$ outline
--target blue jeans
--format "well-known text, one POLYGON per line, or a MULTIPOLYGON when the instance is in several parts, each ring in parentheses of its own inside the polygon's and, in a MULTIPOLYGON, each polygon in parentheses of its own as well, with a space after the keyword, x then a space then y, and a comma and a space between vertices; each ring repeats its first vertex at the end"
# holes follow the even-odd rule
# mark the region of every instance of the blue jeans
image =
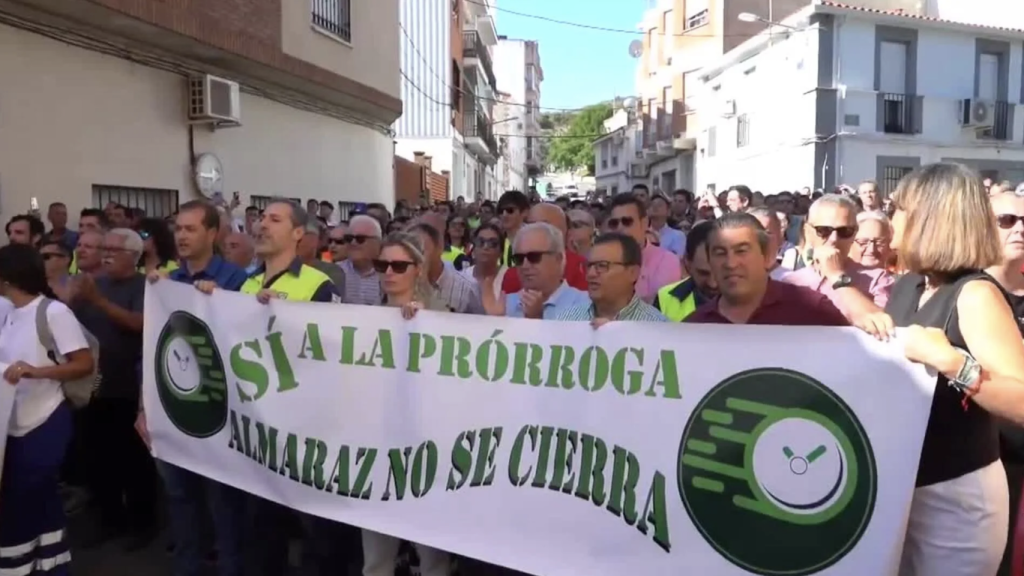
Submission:
POLYGON ((243 523, 245 513, 244 494, 238 490, 167 462, 157 460, 158 469, 166 489, 171 530, 175 545, 174 554, 174 576, 196 576, 201 575, 206 548, 203 543, 204 501, 212 520, 218 558, 218 575, 223 576, 242 576, 241 552, 243 523))

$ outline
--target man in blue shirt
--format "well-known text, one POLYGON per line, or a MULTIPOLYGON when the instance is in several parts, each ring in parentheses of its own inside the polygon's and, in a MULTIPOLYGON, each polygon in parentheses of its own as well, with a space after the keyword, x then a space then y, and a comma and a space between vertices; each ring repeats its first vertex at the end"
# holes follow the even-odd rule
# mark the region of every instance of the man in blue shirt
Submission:
POLYGON ((668 225, 670 202, 665 196, 658 194, 650 199, 648 206, 649 227, 658 234, 661 247, 681 257, 685 254, 686 236, 682 231, 675 229, 668 225))
POLYGON ((564 281, 565 257, 565 241, 561 231, 548 223, 536 222, 523 226, 516 235, 511 246, 511 261, 518 269, 522 287, 520 291, 506 296, 505 313, 507 317, 542 319, 553 319, 566 308, 589 302, 588 294, 571 287, 564 281))
MULTIPOLYGON (((223 576, 242 576, 242 542, 245 507, 244 492, 166 462, 157 460, 157 467, 165 483, 174 549, 174 574, 181 576, 199 575, 203 570, 204 559, 209 549, 203 538, 203 517, 208 513, 213 522, 218 558, 218 575, 223 576)), ((173 281, 194 284, 198 282, 214 282, 218 288, 237 292, 248 277, 244 270, 215 254, 214 248, 219 230, 219 214, 213 205, 202 201, 190 201, 180 207, 175 224, 175 238, 181 265, 166 276, 173 281)), ((145 414, 140 411, 137 427, 146 438, 145 414)), ((149 277, 151 282, 159 281, 159 276, 155 274, 149 277)))

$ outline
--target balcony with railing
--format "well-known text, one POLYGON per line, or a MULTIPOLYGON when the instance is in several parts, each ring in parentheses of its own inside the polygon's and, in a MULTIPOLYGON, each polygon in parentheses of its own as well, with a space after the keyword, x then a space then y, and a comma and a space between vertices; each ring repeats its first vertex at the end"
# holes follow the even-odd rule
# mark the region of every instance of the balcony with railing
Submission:
POLYGON ((496 161, 498 154, 498 144, 493 132, 493 126, 490 121, 476 105, 476 97, 471 93, 466 93, 465 105, 463 113, 464 128, 463 135, 467 144, 471 151, 491 162, 496 161))
POLYGON ((878 118, 880 125, 880 131, 887 134, 915 134, 915 97, 909 94, 889 93, 879 93, 878 98, 878 118))
POLYGON ((1005 141, 1010 140, 1012 136, 1013 114, 1015 105, 1005 101, 996 101, 991 103, 992 123, 992 127, 980 133, 979 136, 986 139, 1005 141))
POLYGON ((493 63, 490 55, 477 30, 465 30, 463 33, 463 53, 464 63, 469 66, 479 66, 483 71, 493 91, 497 92, 496 79, 493 68, 493 63))

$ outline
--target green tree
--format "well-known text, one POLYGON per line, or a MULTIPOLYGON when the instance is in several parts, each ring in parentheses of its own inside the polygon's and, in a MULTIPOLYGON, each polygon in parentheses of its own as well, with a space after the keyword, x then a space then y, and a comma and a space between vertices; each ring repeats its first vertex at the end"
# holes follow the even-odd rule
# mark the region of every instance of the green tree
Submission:
POLYGON ((602 103, 586 107, 575 113, 568 123, 568 129, 552 138, 546 160, 548 164, 557 170, 575 171, 586 169, 590 175, 594 173, 594 156, 592 142, 597 135, 604 133, 603 122, 612 116, 613 110, 611 103, 602 103))

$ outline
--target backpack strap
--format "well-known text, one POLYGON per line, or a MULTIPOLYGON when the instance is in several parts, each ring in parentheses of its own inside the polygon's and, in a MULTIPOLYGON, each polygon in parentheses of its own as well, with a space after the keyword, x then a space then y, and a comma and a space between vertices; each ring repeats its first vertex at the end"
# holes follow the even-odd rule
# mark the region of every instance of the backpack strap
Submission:
POLYGON ((47 353, 47 355, 54 364, 57 364, 56 344, 53 333, 48 321, 47 312, 52 300, 44 296, 36 308, 36 326, 37 336, 47 353))

